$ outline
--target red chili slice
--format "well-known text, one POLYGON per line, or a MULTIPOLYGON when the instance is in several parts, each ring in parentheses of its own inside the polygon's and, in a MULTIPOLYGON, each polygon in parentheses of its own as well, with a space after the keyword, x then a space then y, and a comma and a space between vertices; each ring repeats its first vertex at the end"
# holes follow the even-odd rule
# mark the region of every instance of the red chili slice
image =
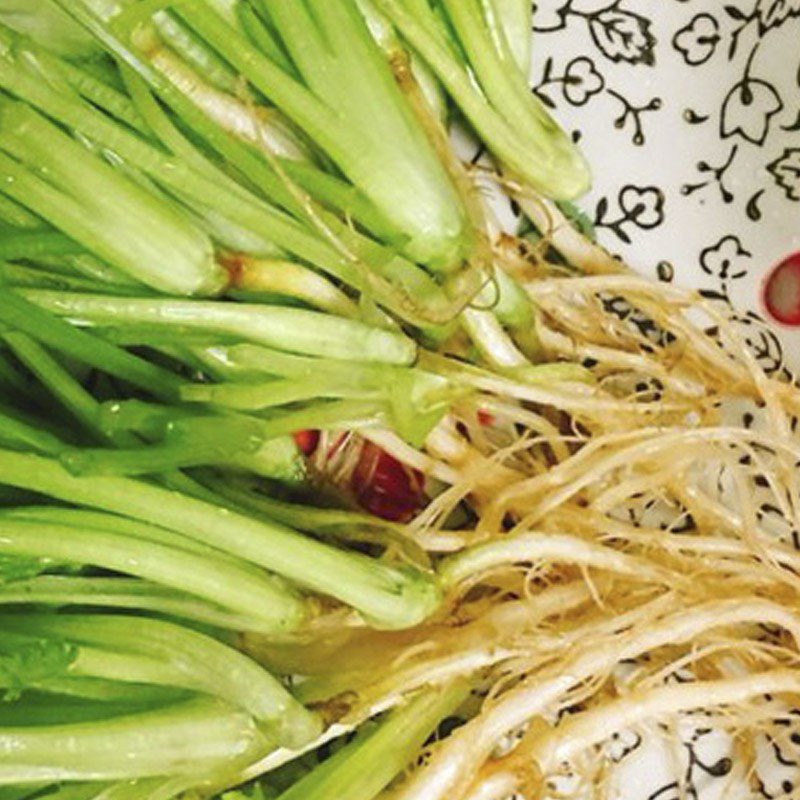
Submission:
POLYGON ((764 283, 762 295, 763 302, 767 311, 775 320, 786 325, 800 326, 800 251, 785 259, 770 272, 764 283))
POLYGON ((377 446, 369 442, 364 442, 358 463, 353 473, 351 485, 359 504, 367 511, 385 520, 397 522, 404 522, 411 518, 424 504, 424 477, 421 472, 407 467, 377 446))
POLYGON ((294 439, 301 452, 306 456, 311 456, 316 450, 319 444, 320 434, 319 430, 307 429, 293 433, 294 439))
POLYGON ((326 454, 326 461, 329 462, 337 456, 350 439, 350 435, 345 432, 338 434, 334 440, 328 446, 326 454))

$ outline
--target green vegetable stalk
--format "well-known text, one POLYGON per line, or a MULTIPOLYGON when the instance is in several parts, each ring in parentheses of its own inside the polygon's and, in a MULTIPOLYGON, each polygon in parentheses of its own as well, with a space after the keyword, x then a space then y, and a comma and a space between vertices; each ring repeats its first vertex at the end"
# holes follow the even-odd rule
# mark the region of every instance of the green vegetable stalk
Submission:
POLYGON ((215 700, 204 699, 184 702, 155 711, 137 713, 101 721, 0 729, 0 785, 41 784, 57 781, 120 780, 152 776, 179 775, 198 777, 198 764, 211 771, 239 763, 243 765, 262 754, 268 744, 250 715, 215 700))
POLYGON ((0 0, 0 22, 21 33, 31 36, 44 45, 63 55, 71 57, 83 57, 96 55, 99 49, 92 37, 80 26, 76 24, 51 0, 0 0))
POLYGON ((75 677, 98 678, 114 681, 170 686, 213 696, 250 715, 281 745, 299 747, 313 740, 320 732, 320 721, 293 698, 273 676, 245 655, 209 636, 167 621, 102 614, 25 614, 0 616, 0 629, 9 637, 55 639, 75 647, 75 657, 69 668, 69 674, 75 677))
POLYGON ((215 553, 202 554, 189 552, 179 547, 133 537, 107 529, 59 524, 23 518, 14 519, 0 516, 2 531, 0 557, 21 557, 81 565, 89 565, 141 577, 260 621, 262 627, 270 626, 275 632, 291 630, 304 621, 306 609, 302 601, 286 585, 243 562, 215 557, 215 553))
POLYGON ((147 324, 157 326, 178 326, 189 330, 193 329, 299 353, 336 359, 397 364, 409 364, 415 359, 416 349, 414 342, 399 332, 370 326, 360 322, 311 311, 277 306, 154 299, 144 299, 20 290, 21 296, 43 308, 76 321, 97 324, 147 324))
POLYGON ((169 204, 149 193, 95 156, 26 105, 5 100, 0 106, 0 171, 3 177, 3 191, 14 200, 46 218, 71 237, 128 274, 162 291, 188 295, 213 293, 225 286, 224 270, 215 263, 212 245, 204 233, 192 225, 169 204))
POLYGON ((411 763, 434 728, 444 717, 455 712, 468 696, 469 688, 466 683, 457 682, 448 686, 428 689, 399 709, 390 713, 385 719, 373 726, 368 726, 350 743, 282 794, 278 800, 338 800, 345 797, 349 800, 372 800, 411 763))
POLYGON ((57 0, 93 31, 116 58, 128 65, 122 73, 133 100, 123 112, 116 96, 110 118, 77 97, 49 85, 60 78, 65 68, 42 60, 28 43, 9 39, 0 66, 0 85, 81 135, 81 141, 93 141, 114 153, 129 171, 138 170, 180 202, 221 245, 257 255, 279 256, 286 251, 359 291, 415 325, 448 322, 479 288, 480 276, 470 269, 453 275, 453 287, 442 287, 422 269, 398 255, 395 243, 389 248, 363 234, 351 221, 394 242, 394 227, 358 188, 307 163, 260 157, 253 149, 230 134, 137 52, 77 0, 57 0), (129 80, 134 71, 177 116, 183 129, 188 128, 204 144, 201 148, 187 140, 136 80, 129 80), (134 115, 145 121, 167 152, 122 127, 115 118, 134 115), (212 154, 219 154, 236 172, 236 180, 217 166, 212 154))
POLYGON ((358 554, 342 551, 303 536, 276 523, 269 524, 151 484, 130 479, 105 477, 75 478, 55 461, 28 454, 0 451, 0 483, 34 490, 58 499, 108 511, 166 527, 275 572, 309 589, 335 597, 359 610, 369 623, 377 627, 400 628, 411 626, 425 619, 437 609, 440 597, 437 584, 428 576, 415 570, 389 566, 358 554))
POLYGON ((139 579, 119 577, 108 578, 61 575, 40 575, 0 585, 0 604, 16 606, 23 604, 33 604, 48 607, 62 607, 77 606, 154 613, 234 632, 249 632, 264 635, 275 635, 275 626, 269 618, 273 610, 262 607, 250 608, 246 614, 238 614, 220 605, 216 601, 208 602, 198 597, 139 579))
POLYGON ((587 164, 567 135, 559 127, 529 90, 527 76, 520 69, 515 52, 501 23, 500 5, 492 0, 444 0, 434 8, 429 0, 374 0, 375 4, 392 22, 432 69, 488 148, 511 174, 546 195, 558 199, 574 199, 587 191, 590 179, 587 164), (437 12, 440 7, 448 23, 443 24, 437 12))
POLYGON ((303 4, 266 1, 262 4, 301 77, 298 81, 250 43, 206 4, 195 4, 190 11, 176 7, 184 22, 204 38, 327 153, 340 169, 407 238, 403 248, 409 256, 446 273, 458 268, 468 253, 469 241, 464 212, 455 191, 401 93, 354 0, 332 0, 303 4))

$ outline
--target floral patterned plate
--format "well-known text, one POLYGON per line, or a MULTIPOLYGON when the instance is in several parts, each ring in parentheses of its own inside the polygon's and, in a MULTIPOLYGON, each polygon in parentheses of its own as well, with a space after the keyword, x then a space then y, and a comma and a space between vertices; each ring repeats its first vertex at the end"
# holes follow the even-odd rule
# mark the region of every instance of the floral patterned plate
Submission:
POLYGON ((664 280, 696 286, 711 294, 729 298, 739 310, 754 350, 767 369, 778 370, 784 361, 800 369, 800 327, 763 323, 762 285, 772 267, 800 249, 800 0, 540 0, 535 13, 533 83, 537 94, 580 143, 595 170, 595 187, 580 205, 595 222, 601 242, 638 269, 664 280))
MULTIPOLYGON (((533 90, 581 145, 594 169, 594 189, 578 203, 595 225, 600 242, 638 270, 660 280, 694 286, 710 296, 732 302, 754 354, 769 373, 788 368, 800 373, 800 325, 782 325, 765 309, 763 285, 775 267, 793 255, 795 303, 800 308, 800 0, 539 0, 534 18, 534 61, 531 74, 533 90)), ((800 739, 795 735, 757 740, 757 774, 746 774, 735 758, 730 737, 709 727, 702 712, 664 724, 614 733, 605 744, 611 767, 607 800, 744 800, 800 797, 800 739)), ((552 797, 587 796, 568 779, 553 787, 552 797)), ((474 161, 482 155, 471 149, 463 154, 474 161)))

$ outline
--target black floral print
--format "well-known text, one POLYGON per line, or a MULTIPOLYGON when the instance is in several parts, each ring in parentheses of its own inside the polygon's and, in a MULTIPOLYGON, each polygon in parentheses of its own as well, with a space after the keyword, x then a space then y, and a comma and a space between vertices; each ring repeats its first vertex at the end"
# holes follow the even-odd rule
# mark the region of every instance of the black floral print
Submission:
POLYGON ((606 752, 608 756, 613 762, 617 763, 621 761, 627 756, 641 746, 642 742, 642 736, 638 733, 634 731, 625 731, 614 733, 606 747, 606 752))
MULTIPOLYGON (((582 207, 595 221, 601 241, 613 250, 615 243, 625 246, 666 240, 653 232, 685 224, 686 203, 696 210, 696 225, 703 226, 709 213, 714 225, 708 236, 690 234, 692 253, 666 251, 648 266, 661 280, 680 280, 681 269, 698 269, 708 280, 701 288, 724 300, 733 291, 736 303, 760 308, 759 290, 746 292, 743 271, 760 276, 778 258, 753 230, 754 223, 775 225, 781 214, 796 215, 800 201, 800 0, 614 0, 537 0, 534 26, 539 48, 548 54, 535 72, 535 91, 557 116, 571 118, 573 139, 590 148, 599 131, 609 159, 602 192, 582 207), (676 130, 676 174, 665 181, 663 165, 657 164, 654 181, 644 161, 630 175, 621 167, 619 154, 634 145, 646 152, 659 132, 659 147, 669 147, 663 129, 676 130), (688 91, 668 92, 662 80, 650 78, 656 69, 681 76, 688 91), (778 59, 786 60, 785 76, 775 76, 778 59), (732 221, 719 228, 721 217, 732 221), (547 47, 550 35, 558 45, 547 47), (798 136, 795 144, 786 133, 798 136), (666 256, 668 268, 659 263, 666 256)), ((605 153, 592 153, 593 162, 602 166, 605 153)), ((637 259, 622 246, 618 252, 637 259)))
POLYGON ((633 64, 640 63, 652 65, 654 61, 653 49, 655 41, 650 31, 650 21, 643 16, 621 9, 617 3, 587 18, 592 37, 603 54, 612 61, 625 61, 633 64))
MULTIPOLYGON (((585 149, 596 169, 598 188, 578 205, 594 221, 600 242, 666 283, 694 284, 707 301, 739 308, 732 320, 760 365, 770 373, 788 375, 783 335, 759 315, 761 276, 777 261, 765 241, 783 220, 798 219, 796 240, 800 242, 800 42, 800 0, 539 0, 534 18, 536 49, 532 82, 537 92, 585 149), (678 75, 678 90, 668 82, 678 75)), ((681 733, 680 747, 665 754, 654 742, 674 739, 674 728, 662 737, 656 729, 611 732, 602 749, 614 766, 610 770, 631 770, 606 795, 617 800, 717 800, 730 794, 730 798, 800 798, 800 765, 792 776, 775 772, 782 758, 800 762, 800 712, 789 730, 798 749, 767 747, 763 775, 737 776, 736 747, 708 727, 708 721, 691 719, 681 733)), ((607 310, 639 326, 644 337, 670 336, 619 298, 603 298, 607 310)), ((797 250, 797 243, 776 245, 797 250)), ((722 335, 711 326, 709 337, 722 335)))
POLYGON ((772 375, 780 373, 789 376, 785 364, 785 357, 782 344, 774 329, 757 313, 751 311, 735 317, 734 322, 747 345, 757 361, 767 374, 772 375))
POLYGON ((767 167, 779 186, 790 200, 800 201, 800 147, 787 148, 780 157, 771 163, 767 167))
POLYGON ((619 204, 629 220, 635 223, 639 228, 646 229, 655 228, 663 222, 664 216, 664 193, 656 187, 646 187, 626 186, 621 191, 619 197, 619 204))
MULTIPOLYGON (((613 62, 626 62, 632 64, 643 64, 652 66, 655 62, 654 49, 656 41, 651 31, 651 22, 647 17, 628 10, 620 0, 606 4, 601 4, 592 10, 585 10, 577 0, 568 0, 554 11, 547 7, 544 14, 536 13, 534 30, 543 32, 561 30, 568 26, 570 17, 582 19, 588 26, 592 39, 601 54, 613 62)), ((535 4, 535 11, 540 12, 539 4, 535 4)))
POLYGON ((725 99, 722 109, 720 131, 723 138, 738 136, 754 144, 763 145, 767 137, 772 118, 784 108, 783 102, 775 87, 765 81, 745 75, 731 90, 725 99))
POLYGON ((703 270, 706 274, 716 276, 722 281, 739 279, 747 275, 746 261, 752 254, 744 248, 739 238, 733 234, 724 237, 717 243, 702 250, 700 256, 700 263, 703 270))
POLYGON ((791 17, 800 16, 800 0, 760 0, 757 4, 756 11, 759 21, 760 29, 762 33, 781 24, 791 17))
POLYGON ((707 13, 696 14, 692 21, 677 32, 672 41, 673 46, 683 57, 686 63, 692 66, 698 66, 707 62, 715 53, 718 45, 721 40, 719 23, 716 18, 707 13))
POLYGON ((652 98, 642 105, 635 105, 623 95, 613 89, 609 88, 607 94, 617 100, 622 106, 621 114, 614 120, 614 127, 618 129, 625 129, 630 121, 633 130, 631 140, 634 145, 640 146, 645 143, 645 137, 643 123, 643 116, 646 112, 657 111, 662 107, 662 100, 658 97, 652 98))
POLYGON ((686 197, 710 186, 714 185, 718 187, 723 202, 729 204, 733 202, 735 198, 734 194, 727 186, 725 182, 726 175, 733 163, 738 152, 739 144, 732 146, 727 157, 723 163, 715 166, 704 160, 697 163, 697 171, 703 176, 703 180, 696 183, 688 183, 683 185, 681 191, 686 197))
POLYGON ((548 107, 555 109, 558 104, 552 92, 556 87, 560 87, 562 97, 573 107, 583 107, 593 98, 604 94, 612 98, 621 105, 621 113, 613 121, 614 128, 621 129, 632 127, 632 144, 643 145, 645 140, 642 116, 647 112, 659 110, 662 102, 660 98, 651 98, 643 104, 636 105, 622 94, 607 85, 604 77, 593 60, 586 56, 579 56, 568 62, 561 76, 556 70, 553 58, 549 58, 545 63, 542 77, 533 90, 548 107))
POLYGON ((631 225, 643 230, 649 230, 658 227, 664 220, 665 197, 662 190, 653 186, 641 187, 626 185, 619 192, 616 203, 619 208, 619 215, 612 214, 609 199, 603 198, 599 201, 596 209, 594 222, 595 228, 605 228, 611 230, 623 243, 631 243, 631 238, 625 227, 631 225))
POLYGON ((586 57, 578 57, 569 63, 566 68, 563 79, 563 95, 573 106, 582 106, 593 96, 602 91, 605 85, 603 77, 596 69, 592 60, 586 57))
POLYGON ((558 75, 554 70, 554 62, 552 58, 546 62, 542 79, 534 90, 543 102, 551 108, 556 108, 556 103, 551 96, 550 92, 554 87, 559 86, 564 99, 573 106, 579 107, 585 105, 591 98, 605 90, 605 81, 602 75, 597 70, 592 60, 587 57, 581 56, 572 60, 566 66, 562 75, 558 75))

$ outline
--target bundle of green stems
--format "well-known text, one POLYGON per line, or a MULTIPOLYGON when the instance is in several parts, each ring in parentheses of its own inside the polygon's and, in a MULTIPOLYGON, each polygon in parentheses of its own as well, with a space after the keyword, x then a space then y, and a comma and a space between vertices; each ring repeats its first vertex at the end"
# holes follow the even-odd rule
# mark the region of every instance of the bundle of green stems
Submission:
MULTIPOLYGON (((486 685, 480 665, 366 692, 375 681, 351 664, 323 680, 296 661, 323 662, 336 643, 370 636, 370 650, 420 644, 457 621, 465 586, 496 563, 522 560, 499 552, 479 521, 493 494, 518 479, 525 468, 503 464, 502 449, 536 435, 553 440, 547 458, 556 463, 572 451, 553 433, 594 403, 611 414, 624 403, 598 400, 597 352, 580 354, 541 336, 548 313, 532 288, 541 277, 567 281, 581 269, 615 275, 621 268, 572 226, 573 201, 589 188, 586 162, 529 88, 531 3, 519 0, 0 0, 0 693, 0 800, 108 800, 209 797, 297 800, 374 800, 391 787, 449 721, 476 714, 475 691, 486 685), (515 199, 531 218, 522 231, 501 231, 481 192, 485 179, 515 199), (453 126, 481 141, 488 158, 485 169, 462 164, 449 140, 453 126)), ((525 514, 513 507, 498 529, 525 514)))

